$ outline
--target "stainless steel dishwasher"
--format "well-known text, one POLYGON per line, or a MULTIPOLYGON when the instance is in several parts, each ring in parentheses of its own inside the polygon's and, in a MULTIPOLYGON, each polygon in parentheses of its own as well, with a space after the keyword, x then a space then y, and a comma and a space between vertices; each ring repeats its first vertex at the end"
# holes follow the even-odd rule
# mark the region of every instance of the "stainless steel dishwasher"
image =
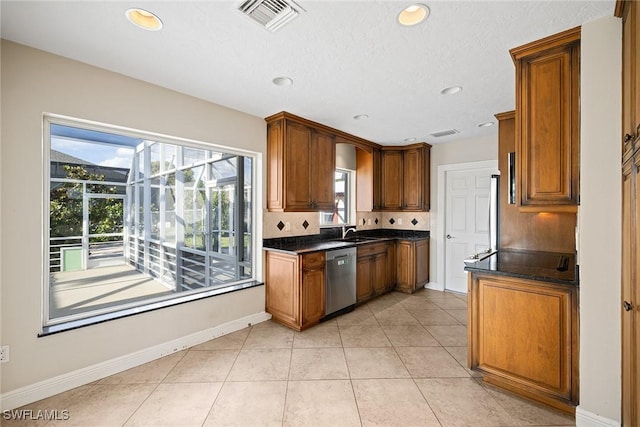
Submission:
POLYGON ((324 320, 352 310, 355 306, 356 300, 356 247, 325 252, 326 254, 326 276, 325 315, 324 320))

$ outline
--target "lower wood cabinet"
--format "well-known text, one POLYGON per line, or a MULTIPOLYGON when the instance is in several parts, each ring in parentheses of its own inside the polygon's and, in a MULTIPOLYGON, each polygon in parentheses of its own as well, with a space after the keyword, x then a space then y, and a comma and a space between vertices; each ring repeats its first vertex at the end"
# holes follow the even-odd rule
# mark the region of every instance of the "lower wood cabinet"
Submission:
POLYGON ((469 309, 468 330, 468 361, 469 367, 482 373, 485 381, 573 414, 578 401, 578 288, 574 286, 470 272, 468 286, 469 309))
POLYGON ((429 239, 422 239, 420 240, 399 240, 396 245, 396 282, 395 289, 407 293, 413 293, 420 287, 424 286, 429 280, 429 239))
POLYGON ((317 324, 324 315, 325 309, 325 252, 317 252, 301 255, 297 255, 268 251, 266 255, 266 311, 272 315, 272 319, 299 331, 317 324))
POLYGON ((386 292, 392 289, 395 283, 395 269, 393 269, 395 257, 395 242, 381 242, 357 246, 356 299, 358 304, 373 297, 386 292))

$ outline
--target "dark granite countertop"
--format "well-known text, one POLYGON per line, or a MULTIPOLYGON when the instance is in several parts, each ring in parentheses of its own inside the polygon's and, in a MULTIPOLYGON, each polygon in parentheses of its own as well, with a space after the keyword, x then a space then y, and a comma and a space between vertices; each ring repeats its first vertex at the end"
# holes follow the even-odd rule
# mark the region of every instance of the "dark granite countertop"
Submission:
POLYGON ((263 240, 263 250, 300 254, 359 246, 359 245, 391 240, 416 240, 429 239, 429 231, 400 230, 395 230, 383 229, 354 232, 348 233, 348 238, 357 238, 357 241, 341 241, 341 228, 331 228, 327 229, 322 229, 320 235, 279 238, 267 239, 263 240))
POLYGON ((465 271, 483 273, 528 279, 575 286, 579 285, 578 267, 575 262, 575 254, 567 253, 557 253, 530 251, 525 251, 505 249, 474 263, 466 263, 465 271))

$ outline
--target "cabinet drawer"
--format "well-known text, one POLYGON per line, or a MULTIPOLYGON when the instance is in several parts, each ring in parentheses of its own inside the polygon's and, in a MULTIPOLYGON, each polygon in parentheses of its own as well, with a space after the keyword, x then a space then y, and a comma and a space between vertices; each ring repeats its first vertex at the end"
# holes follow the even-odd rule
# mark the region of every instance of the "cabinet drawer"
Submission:
POLYGON ((362 244, 357 247, 357 256, 359 257, 372 255, 380 253, 383 253, 387 251, 387 242, 378 242, 380 243, 362 244))
POLYGON ((302 266, 304 270, 319 269, 325 267, 325 252, 313 252, 313 253, 302 255, 302 266))

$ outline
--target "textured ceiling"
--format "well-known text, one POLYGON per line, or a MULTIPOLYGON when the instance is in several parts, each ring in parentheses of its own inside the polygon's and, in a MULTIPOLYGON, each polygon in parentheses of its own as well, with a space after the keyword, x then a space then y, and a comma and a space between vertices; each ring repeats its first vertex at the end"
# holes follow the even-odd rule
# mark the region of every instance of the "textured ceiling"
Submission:
POLYGON ((431 15, 427 21, 415 27, 401 27, 395 17, 411 1, 297 1, 306 11, 275 33, 268 32, 236 9, 243 1, 145 1, 131 2, 109 1, 4 1, 0 3, 1 37, 123 74, 261 117, 284 110, 382 144, 401 146, 406 138, 438 143, 496 134, 496 127, 478 128, 480 122, 495 121, 493 114, 514 108, 514 68, 508 50, 512 48, 613 13, 615 0, 583 1, 421 1, 430 7, 431 15), (124 10, 134 6, 148 9, 159 16, 165 25, 161 31, 151 33, 135 27, 125 19, 124 10), (285 87, 274 86, 272 78, 289 75, 295 84, 285 87), (446 96, 439 91, 451 85, 463 85, 463 92, 446 96), (435 139, 428 134, 453 128, 460 134, 435 139), (357 114, 368 114, 368 120, 353 120, 357 114))

